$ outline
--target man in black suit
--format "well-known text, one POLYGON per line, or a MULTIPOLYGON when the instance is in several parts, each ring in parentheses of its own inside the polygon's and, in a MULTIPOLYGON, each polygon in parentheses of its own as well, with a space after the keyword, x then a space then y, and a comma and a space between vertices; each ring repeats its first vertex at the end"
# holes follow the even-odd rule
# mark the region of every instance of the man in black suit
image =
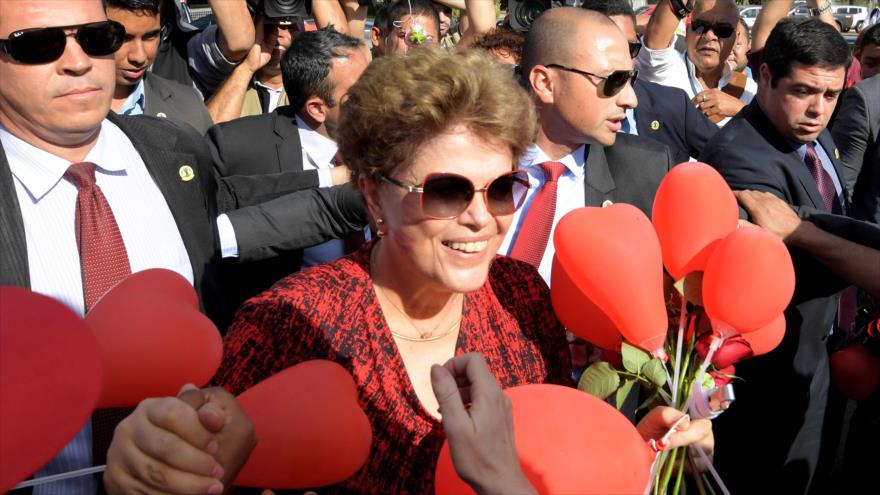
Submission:
MULTIPOLYGON (((209 149, 194 129, 161 118, 108 116, 114 83, 113 51, 121 45, 123 33, 118 25, 107 20, 100 0, 37 0, 21 3, 2 0, 0 22, 0 160, 0 246, 0 284, 24 286, 59 299, 81 315, 108 289, 128 273, 156 267, 173 269, 191 282, 199 294, 203 309, 222 329, 234 310, 225 302, 220 247, 231 254, 258 256, 259 249, 273 243, 260 236, 270 225, 256 226, 260 210, 228 210, 249 204, 262 195, 279 196, 290 185, 283 174, 265 178, 215 178, 209 149), (236 239, 244 231, 251 235, 236 239)), ((327 218, 347 209, 325 206, 345 199, 344 190, 312 190, 279 198, 300 220, 284 227, 288 242, 299 235, 316 242, 350 231, 341 217, 327 218)), ((91 465, 90 443, 91 429, 87 425, 55 464, 41 475, 91 465)), ((72 493, 95 492, 95 482, 88 477, 71 480, 65 489, 72 493)))
MULTIPOLYGON (((708 143, 702 158, 717 168, 733 189, 752 189, 771 193, 795 207, 809 207, 833 213, 845 212, 845 185, 840 171, 839 154, 830 133, 825 129, 844 84, 845 71, 851 59, 847 43, 834 28, 815 18, 800 22, 783 21, 775 27, 764 47, 757 97, 708 143)), ((829 384, 828 355, 824 344, 835 322, 838 294, 843 285, 814 256, 792 246, 790 250, 796 271, 795 295, 785 313, 787 325, 785 339, 775 351, 737 364, 737 373, 745 380, 736 384, 737 400, 733 407, 716 420, 716 464, 733 492, 761 491, 803 493, 819 481, 814 476, 819 457, 829 384)))
MULTIPOLYGON (((515 214, 511 228, 500 249, 500 253, 520 257, 518 242, 530 229, 525 227, 535 197, 548 181, 547 163, 558 169, 557 196, 551 229, 566 212, 585 206, 601 206, 617 202, 631 203, 650 215, 656 190, 662 178, 673 164, 669 150, 665 145, 646 138, 619 133, 627 109, 636 106, 636 96, 630 84, 633 67, 625 37, 609 18, 601 14, 578 8, 556 8, 544 12, 530 28, 523 51, 523 76, 537 103, 540 126, 535 143, 522 159, 520 166, 529 172, 533 186, 524 206, 515 214)), ((555 251, 550 241, 542 253, 535 253, 530 260, 549 283, 552 258, 555 251)))
POLYGON ((880 224, 880 77, 875 75, 847 89, 842 100, 832 128, 834 139, 839 148, 847 190, 852 193, 852 217, 880 224))
MULTIPOLYGON (((671 151, 674 164, 685 162, 692 158, 698 159, 705 145, 718 129, 690 100, 685 92, 679 89, 639 79, 632 84, 637 97, 637 107, 625 110, 627 119, 622 124, 622 132, 647 137, 667 145, 671 151)), ((625 34, 634 63, 642 45, 635 29, 635 14, 628 0, 589 0, 582 4, 583 8, 601 13, 609 17, 625 34)))
MULTIPOLYGON (((298 172, 302 187, 327 187, 347 182, 351 179, 347 167, 336 162, 337 150, 335 132, 343 99, 368 64, 361 41, 338 32, 331 27, 300 34, 285 53, 281 65, 284 83, 292 105, 280 107, 270 113, 246 117, 219 124, 210 129, 207 138, 215 158, 215 166, 220 176, 261 174, 283 172, 298 172)), ((332 260, 344 254, 344 242, 332 240, 321 245, 287 252, 268 260, 238 266, 235 274, 236 302, 241 302, 267 289, 280 279, 298 270, 303 262, 307 266, 332 260)))

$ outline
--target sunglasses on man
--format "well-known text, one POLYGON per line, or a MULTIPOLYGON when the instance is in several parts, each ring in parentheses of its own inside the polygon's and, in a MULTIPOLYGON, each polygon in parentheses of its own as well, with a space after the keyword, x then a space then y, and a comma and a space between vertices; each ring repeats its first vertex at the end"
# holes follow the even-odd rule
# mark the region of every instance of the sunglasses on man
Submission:
POLYGON ((545 67, 558 69, 586 76, 594 77, 602 80, 601 87, 602 96, 611 97, 615 96, 625 87, 627 83, 634 83, 638 74, 638 70, 616 70, 607 75, 603 76, 578 69, 558 64, 546 64, 545 67))
POLYGON ((25 29, 12 32, 7 39, 0 40, 0 52, 6 53, 13 59, 23 64, 42 64, 51 62, 60 58, 66 49, 66 37, 74 36, 83 51, 90 56, 105 56, 116 52, 123 43, 125 32, 123 25, 115 21, 108 20, 90 23, 65 26, 25 29), (74 31, 68 34, 70 30, 74 31))
POLYGON ((725 39, 731 37, 735 32, 735 27, 728 23, 712 23, 699 19, 691 21, 690 27, 694 32, 700 35, 703 35, 711 30, 719 38, 725 39))
POLYGON ((420 202, 421 210, 425 216, 436 219, 451 219, 457 217, 469 207, 476 193, 483 192, 485 202, 490 213, 497 216, 509 215, 521 207, 526 197, 526 193, 530 186, 527 171, 519 170, 500 175, 483 188, 476 188, 471 180, 461 175, 449 173, 434 173, 427 175, 420 185, 406 184, 385 175, 381 175, 381 180, 411 192, 421 194, 420 202))

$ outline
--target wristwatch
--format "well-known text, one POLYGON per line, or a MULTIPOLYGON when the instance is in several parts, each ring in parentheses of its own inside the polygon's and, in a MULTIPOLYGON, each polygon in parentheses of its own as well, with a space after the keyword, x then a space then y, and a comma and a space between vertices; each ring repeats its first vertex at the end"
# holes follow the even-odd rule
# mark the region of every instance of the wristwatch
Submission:
POLYGON ((690 14, 693 9, 695 0, 669 0, 670 7, 678 19, 682 19, 690 14))
POLYGON ((819 8, 811 8, 809 9, 812 16, 817 17, 825 13, 829 12, 832 8, 831 2, 827 1, 821 6, 816 5, 819 8))

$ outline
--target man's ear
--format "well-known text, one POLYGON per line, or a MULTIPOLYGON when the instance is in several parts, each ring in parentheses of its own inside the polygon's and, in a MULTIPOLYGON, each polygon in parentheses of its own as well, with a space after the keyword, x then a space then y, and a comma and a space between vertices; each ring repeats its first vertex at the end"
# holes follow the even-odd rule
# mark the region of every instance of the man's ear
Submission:
POLYGON ((763 85, 768 88, 770 88, 772 75, 771 75, 769 67, 766 63, 762 63, 759 69, 759 84, 763 85))
POLYGON ((370 32, 370 36, 372 43, 372 45, 382 50, 384 46, 382 32, 377 26, 372 26, 370 32))
POLYGON ((529 82, 531 91, 534 95, 538 103, 549 104, 553 103, 554 96, 553 93, 555 82, 551 73, 545 66, 539 65, 535 65, 531 70, 528 75, 529 82))
POLYGON ((307 99, 303 105, 303 109, 304 113, 320 125, 324 123, 326 119, 326 113, 328 108, 324 100, 317 96, 312 96, 307 99))

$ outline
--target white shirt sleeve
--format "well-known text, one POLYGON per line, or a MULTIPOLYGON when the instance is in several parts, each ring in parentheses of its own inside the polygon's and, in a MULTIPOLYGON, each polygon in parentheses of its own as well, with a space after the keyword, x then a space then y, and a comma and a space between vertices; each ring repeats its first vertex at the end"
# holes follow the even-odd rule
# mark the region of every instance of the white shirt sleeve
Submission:
POLYGON ((675 49, 675 36, 668 47, 656 50, 643 46, 638 55, 636 63, 640 79, 670 86, 681 87, 681 80, 686 80, 688 76, 687 68, 680 52, 675 49))
POLYGON ((221 258, 237 258, 239 255, 239 251, 233 225, 226 214, 222 214, 216 219, 221 252, 221 258))

